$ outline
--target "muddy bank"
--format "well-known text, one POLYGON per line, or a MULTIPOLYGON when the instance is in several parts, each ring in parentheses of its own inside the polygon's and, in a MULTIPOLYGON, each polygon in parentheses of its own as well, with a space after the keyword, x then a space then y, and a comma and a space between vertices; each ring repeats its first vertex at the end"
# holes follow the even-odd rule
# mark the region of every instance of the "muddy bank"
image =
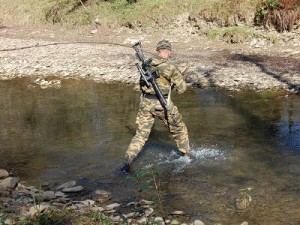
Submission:
MULTIPOLYGON (((148 49, 154 49, 155 41, 151 41, 150 36, 131 35, 126 38, 119 36, 115 40, 108 37, 103 40, 95 40, 87 41, 69 40, 57 40, 53 41, 36 38, 11 38, 4 34, 0 39, 0 79, 4 80, 27 76, 34 77, 34 85, 59 87, 59 79, 78 78, 90 79, 99 82, 122 82, 130 84, 137 84, 139 80, 135 65, 136 59, 131 44, 141 39, 145 45, 145 50, 156 53, 148 49)), ((298 93, 300 89, 300 68, 297 49, 280 54, 276 53, 266 55, 262 54, 268 46, 264 46, 257 52, 258 46, 252 44, 238 48, 232 45, 232 49, 208 41, 203 43, 200 37, 197 48, 193 37, 180 47, 181 39, 173 38, 174 50, 173 60, 178 63, 181 70, 186 70, 184 75, 187 82, 203 88, 212 87, 218 87, 233 91, 244 89, 267 90, 285 90, 294 93, 298 93)), ((150 57, 151 53, 145 55, 150 57)))

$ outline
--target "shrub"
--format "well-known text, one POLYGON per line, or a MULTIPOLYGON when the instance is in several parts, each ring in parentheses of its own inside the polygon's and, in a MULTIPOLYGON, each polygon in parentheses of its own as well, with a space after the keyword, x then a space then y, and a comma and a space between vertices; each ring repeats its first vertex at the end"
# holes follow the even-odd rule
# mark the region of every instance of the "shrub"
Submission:
POLYGON ((256 13, 255 20, 256 25, 263 25, 267 30, 273 27, 279 32, 287 31, 291 31, 298 20, 300 20, 300 0, 264 0, 258 5, 256 13))

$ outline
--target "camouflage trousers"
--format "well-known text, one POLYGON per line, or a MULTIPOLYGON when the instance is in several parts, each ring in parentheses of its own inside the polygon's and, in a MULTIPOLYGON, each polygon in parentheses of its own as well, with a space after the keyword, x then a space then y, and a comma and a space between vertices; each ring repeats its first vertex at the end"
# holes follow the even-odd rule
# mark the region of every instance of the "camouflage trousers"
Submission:
POLYGON ((188 133, 186 126, 182 120, 182 116, 179 112, 177 107, 170 101, 170 109, 167 113, 160 104, 159 100, 155 99, 142 98, 136 120, 137 128, 136 133, 131 142, 126 152, 126 158, 135 158, 141 150, 148 138, 156 117, 163 121, 166 126, 167 126, 175 141, 179 150, 183 153, 190 151, 188 133))

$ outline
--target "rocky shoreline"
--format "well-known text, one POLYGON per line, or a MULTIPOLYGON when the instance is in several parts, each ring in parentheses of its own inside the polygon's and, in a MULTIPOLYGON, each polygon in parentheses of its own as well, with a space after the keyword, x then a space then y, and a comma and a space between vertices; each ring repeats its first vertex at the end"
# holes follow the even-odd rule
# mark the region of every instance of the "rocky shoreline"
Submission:
MULTIPOLYGON (((52 41, 40 39, 17 39, 4 36, 0 36, 0 80, 6 80, 21 77, 30 77, 34 79, 32 86, 39 86, 43 88, 52 87, 60 88, 60 80, 69 78, 82 79, 90 79, 96 82, 119 82, 136 85, 139 81, 135 65, 136 59, 131 45, 138 40, 143 40, 146 46, 146 50, 153 48, 154 42, 147 41, 147 37, 137 35, 136 39, 128 38, 121 42, 85 41, 52 41)), ((276 55, 261 55, 269 45, 262 46, 261 51, 255 51, 258 47, 252 43, 247 46, 248 50, 242 51, 243 47, 238 49, 216 48, 200 46, 183 51, 178 44, 180 40, 173 40, 175 50, 173 60, 178 63, 180 68, 184 73, 186 81, 191 85, 196 85, 202 88, 215 87, 231 91, 238 91, 246 89, 251 89, 259 91, 266 90, 283 90, 293 94, 300 92, 300 73, 298 53, 297 49, 284 56, 276 55)), ((300 48, 300 46, 294 44, 293 48, 300 48)))
MULTIPOLYGON (((104 190, 95 190, 93 197, 91 199, 77 200, 75 196, 85 188, 77 184, 77 181, 70 181, 60 185, 51 189, 49 183, 43 183, 39 189, 33 186, 28 186, 17 177, 10 176, 9 172, 0 168, 0 224, 6 225, 21 224, 28 220, 35 219, 42 214, 46 215, 55 211, 63 212, 72 210, 74 218, 83 215, 96 215, 101 224, 140 224, 177 225, 184 225, 188 224, 193 225, 206 225, 199 219, 190 220, 188 212, 178 210, 168 213, 166 219, 160 216, 159 210, 156 202, 143 199, 138 199, 134 201, 123 203, 115 202, 111 192, 104 190)), ((240 201, 238 201, 237 209, 241 210, 240 201)), ((246 221, 240 225, 249 225, 246 221)), ((87 225, 92 223, 87 221, 87 225)), ((75 222, 74 224, 81 224, 75 222)))

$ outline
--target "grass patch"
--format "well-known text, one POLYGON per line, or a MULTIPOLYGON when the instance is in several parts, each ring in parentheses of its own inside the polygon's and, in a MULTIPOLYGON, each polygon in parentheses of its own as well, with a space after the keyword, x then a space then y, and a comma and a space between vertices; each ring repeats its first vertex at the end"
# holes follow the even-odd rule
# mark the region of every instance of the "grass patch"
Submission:
POLYGON ((19 25, 35 25, 40 24, 45 22, 45 13, 43 9, 50 6, 51 4, 49 1, 45 0, 25 0, 27 1, 19 0, 13 0, 15 1, 7 0, 1 0, 0 9, 1 13, 0 18, 0 22, 5 24, 2 25, 10 24, 19 25))
POLYGON ((73 224, 72 218, 76 218, 76 216, 73 210, 64 210, 62 211, 54 208, 50 208, 44 213, 39 213, 33 216, 29 216, 21 219, 14 224, 21 225, 69 225, 73 224))
MULTIPOLYGON (((278 31, 291 30, 296 22, 300 19, 300 0, 140 0, 131 4, 126 0, 26 0, 1 0, 0 11, 1 9, 0 22, 4 25, 8 24, 25 25, 42 25, 47 23, 75 27, 73 26, 94 25, 96 18, 103 25, 110 27, 127 26, 132 28, 139 27, 165 27, 174 21, 180 15, 187 12, 192 18, 201 19, 220 27, 230 27, 238 25, 241 23, 248 25, 262 25, 268 28, 273 25, 278 31)), ((241 40, 239 38, 233 42, 241 40)))
POLYGON ((109 1, 99 0, 87 0, 83 1, 77 0, 30 0, 26 1, 20 0, 2 0, 0 7, 2 14, 0 17, 3 22, 10 21, 20 24, 31 24, 58 23, 75 26, 80 25, 89 24, 97 18, 101 20, 102 23, 123 25, 124 23, 137 21, 144 26, 160 23, 168 23, 177 16, 185 12, 189 12, 193 16, 197 16, 202 17, 206 20, 211 21, 218 21, 219 24, 228 24, 233 14, 240 15, 235 18, 241 18, 248 10, 255 12, 255 6, 252 1, 256 2, 259 0, 140 0, 130 5, 126 0, 114 0, 109 1))
POLYGON ((249 28, 243 27, 224 27, 222 28, 215 28, 207 32, 207 36, 211 39, 221 39, 229 43, 242 43, 251 39, 257 36, 253 30, 249 28))

